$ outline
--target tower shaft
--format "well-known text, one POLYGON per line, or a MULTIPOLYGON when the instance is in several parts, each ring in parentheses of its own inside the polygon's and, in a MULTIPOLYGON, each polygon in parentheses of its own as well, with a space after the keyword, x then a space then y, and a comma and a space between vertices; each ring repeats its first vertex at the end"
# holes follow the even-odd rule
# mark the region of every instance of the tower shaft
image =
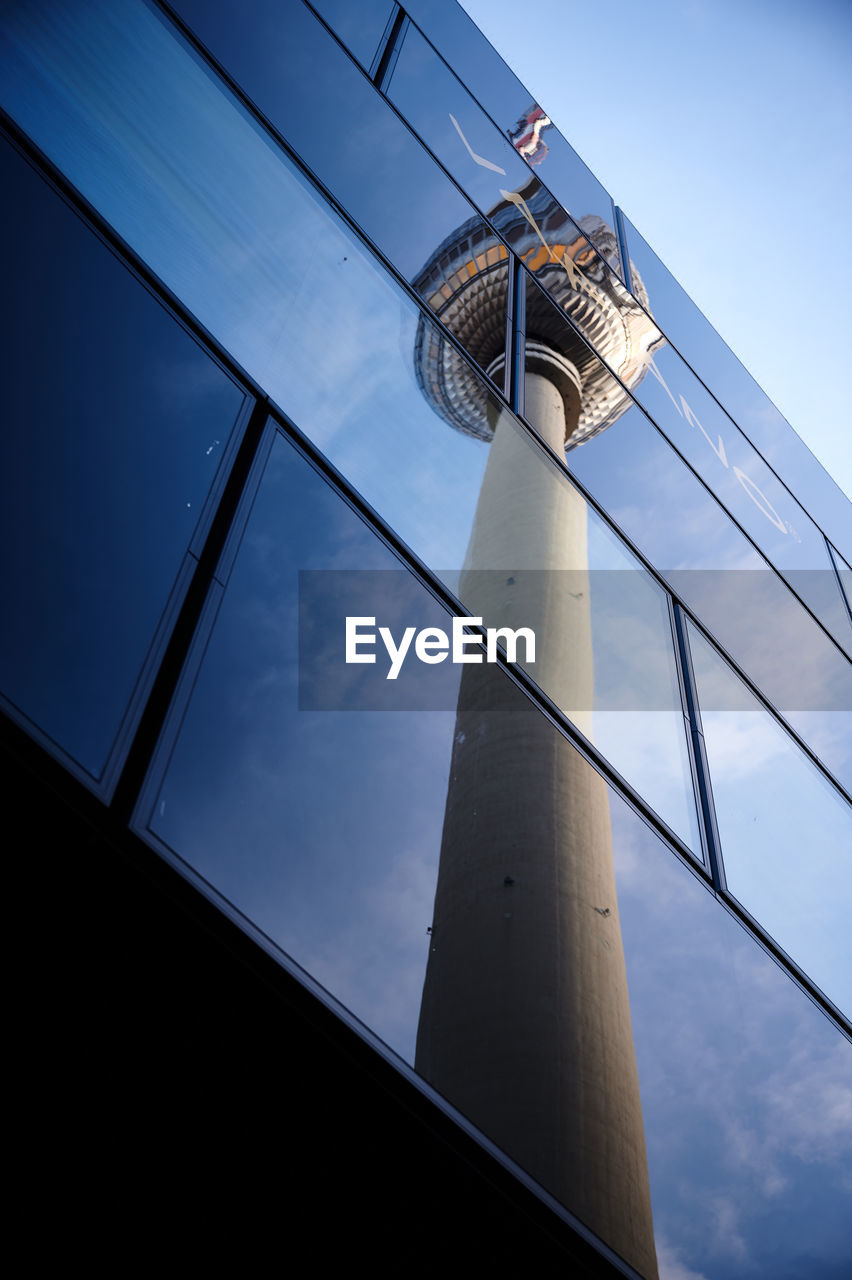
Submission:
MULTIPOLYGON (((419 1072, 648 1280, 657 1276, 643 1124, 614 875, 607 784, 536 708, 493 666, 466 667, 461 680, 430 951, 422 1001, 415 1064, 419 1072)), ((490 625, 532 626, 541 657, 530 671, 551 697, 590 728, 593 680, 586 502, 549 469, 528 456, 530 445, 507 413, 497 422, 461 581, 461 599, 490 625)), ((527 409, 553 448, 562 449, 566 436, 565 399, 548 376, 527 375, 527 409)))

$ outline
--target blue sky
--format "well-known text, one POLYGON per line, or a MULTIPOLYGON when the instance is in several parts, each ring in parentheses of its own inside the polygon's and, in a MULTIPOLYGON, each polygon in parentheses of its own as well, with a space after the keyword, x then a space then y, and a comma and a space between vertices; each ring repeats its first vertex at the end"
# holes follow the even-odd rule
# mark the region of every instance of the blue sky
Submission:
POLYGON ((852 288, 846 221, 852 185, 852 4, 838 0, 661 0, 651 8, 628 0, 611 0, 604 9, 557 0, 539 0, 532 14, 507 0, 463 0, 463 5, 836 480, 852 496, 852 413, 848 392, 848 301, 852 288))

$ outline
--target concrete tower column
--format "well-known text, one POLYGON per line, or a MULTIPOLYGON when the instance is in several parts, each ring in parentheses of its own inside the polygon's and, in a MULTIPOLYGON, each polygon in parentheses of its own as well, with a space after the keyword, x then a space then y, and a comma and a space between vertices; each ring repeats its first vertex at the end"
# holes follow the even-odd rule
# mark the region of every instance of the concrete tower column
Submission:
MULTIPOLYGON (((419 1072, 546 1188, 649 1280, 657 1276, 643 1124, 614 876, 607 785, 539 711, 492 666, 465 667, 459 696, 429 958, 421 1008, 415 1063, 419 1072)), ((489 625, 532 626, 541 656, 530 673, 590 736, 593 676, 586 505, 580 494, 530 454, 535 449, 507 412, 496 423, 460 585, 460 599, 489 625)), ((561 453, 581 411, 579 378, 567 359, 539 347, 526 382, 527 414, 554 450, 561 453)))

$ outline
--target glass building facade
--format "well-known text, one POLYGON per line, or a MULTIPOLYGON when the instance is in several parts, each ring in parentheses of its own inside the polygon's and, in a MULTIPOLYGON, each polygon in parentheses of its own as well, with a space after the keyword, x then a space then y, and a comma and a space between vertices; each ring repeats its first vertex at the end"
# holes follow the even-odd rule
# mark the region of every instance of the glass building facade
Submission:
POLYGON ((841 1277, 852 1263, 852 947, 852 508, 548 117, 452 0, 212 3, 208 0, 12 0, 0 21, 5 308, 2 696, 6 755, 142 868, 164 866, 422 1103, 529 1197, 598 1274, 709 1280, 841 1277), (378 639, 372 664, 343 661, 346 618, 422 633, 393 682, 378 639), (482 629, 534 627, 537 652, 505 635, 493 663, 442 661, 455 617, 469 620, 465 654, 482 657, 482 629))

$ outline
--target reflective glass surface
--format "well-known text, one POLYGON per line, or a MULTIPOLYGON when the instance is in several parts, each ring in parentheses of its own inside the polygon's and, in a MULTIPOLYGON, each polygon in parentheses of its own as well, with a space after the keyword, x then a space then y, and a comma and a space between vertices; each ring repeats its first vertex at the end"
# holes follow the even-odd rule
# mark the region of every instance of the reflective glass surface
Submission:
POLYGON ((312 0, 312 6, 367 71, 369 71, 394 8, 393 0, 359 0, 356 6, 349 0, 312 0))
MULTIPOLYGON (((637 270, 633 278, 634 297, 585 252, 572 245, 562 263, 542 251, 542 245, 518 243, 517 250, 556 306, 570 317, 590 344, 762 551, 846 651, 852 654, 852 632, 826 552, 823 535, 665 338, 649 315, 650 300, 637 270)), ((584 408, 574 445, 602 429, 600 425, 621 414, 626 398, 561 318, 555 315, 540 291, 529 278, 526 286, 527 338, 533 352, 544 343, 575 363, 583 393, 584 408)), ((529 229, 521 233, 529 243, 529 229)))
POLYGON ((462 81, 502 130, 530 105, 529 93, 511 69, 497 53, 461 6, 444 4, 442 0, 411 0, 404 8, 438 51, 457 72, 462 81))
MULTIPOLYGON (((248 345, 254 354, 242 361, 254 373, 263 364, 309 283, 314 262, 334 270, 341 295, 347 294, 347 258, 329 259, 330 247, 315 240, 300 218, 305 198, 291 198, 292 181, 284 155, 160 15, 137 0, 86 0, 70 9, 59 0, 9 5, 0 53, 4 74, 3 105, 36 142, 189 307, 237 354, 248 345)), ((302 5, 270 6, 257 0, 236 7, 183 2, 181 15, 404 277, 431 299, 435 295, 434 253, 449 234, 455 237, 445 273, 451 278, 473 266, 487 286, 495 327, 503 333, 506 282, 484 254, 494 240, 479 217, 311 12, 302 5), (316 94, 316 66, 323 66, 323 94, 316 94)), ((475 342, 474 358, 485 358, 475 342)))
POLYGON ((597 257, 593 243, 611 267, 618 268, 619 252, 612 226, 586 211, 571 219, 534 175, 514 145, 496 127, 415 26, 409 25, 386 93, 423 140, 520 255, 532 258, 544 249, 557 265, 568 251, 570 269, 577 260, 589 271, 597 257))
POLYGON ((470 613, 483 616, 486 626, 531 626, 536 638, 536 659, 521 661, 540 687, 700 857, 700 846, 666 595, 561 473, 540 451, 506 410, 498 418, 469 531, 461 573, 443 575, 470 613))
POLYGON ((801 753, 773 718, 747 692, 715 650, 690 626, 690 642, 728 889, 847 1015, 852 1011, 852 936, 847 925, 852 913, 852 808, 801 753))
POLYGON ((617 254, 613 254, 612 231, 614 220, 611 198, 602 185, 490 44, 461 8, 429 0, 414 0, 405 9, 511 143, 514 148, 541 177, 558 201, 586 229, 585 219, 589 220, 588 234, 604 256, 611 259, 614 269, 621 272, 617 254))
POLYGON ((803 442, 627 218, 623 219, 631 269, 639 272, 650 301, 650 310, 669 339, 698 374, 761 454, 808 510, 816 515, 824 531, 848 557, 852 554, 852 505, 803 442))
POLYGON ((453 712, 310 712, 297 709, 297 569, 384 569, 395 560, 369 529, 283 439, 275 442, 211 631, 197 646, 195 672, 173 717, 140 819, 149 837, 221 894, 643 1275, 700 1275, 709 1280, 839 1275, 850 1251, 843 1169, 852 1149, 847 1117, 851 1047, 505 675, 479 666, 459 680, 458 706, 453 712))
POLYGON ((1 183, 16 196, 3 202, 1 243, 5 292, 2 350, 5 419, 0 463, 3 625, 0 629, 0 689, 15 709, 97 780, 103 776, 121 728, 131 720, 155 659, 151 646, 169 632, 164 613, 181 595, 176 584, 244 399, 242 392, 9 144, 0 139, 1 183))
MULTIPOLYGON (((631 398, 656 379, 649 369, 640 313, 599 306, 595 295, 567 294, 563 307, 588 332, 598 325, 611 335, 610 357, 632 395, 619 384, 531 279, 527 286, 527 375, 557 363, 566 387, 573 381, 583 388, 577 423, 567 442, 566 464, 642 553, 844 785, 852 785, 852 667, 843 655, 640 409, 631 398)), ((827 571, 791 571, 792 582, 806 595, 840 599, 827 571)), ((525 417, 546 437, 536 403, 525 404, 525 417)))
POLYGON ((852 655, 852 634, 842 601, 830 574, 824 536, 679 355, 661 338, 652 343, 653 355, 644 378, 635 385, 636 398, 772 564, 776 566, 840 644, 852 655))
MULTIPOLYGON (((99 114, 76 120, 71 145, 52 122, 48 137, 75 178, 198 316, 427 564, 434 568, 544 571, 587 568, 583 553, 568 544, 555 560, 543 539, 528 541, 526 528, 507 523, 500 554, 469 562, 490 442, 498 428, 506 480, 490 486, 491 509, 506 515, 501 490, 529 493, 529 511, 553 507, 586 539, 585 503, 576 507, 574 489, 531 441, 442 334, 378 269, 368 252, 188 53, 146 9, 129 9, 135 25, 119 29, 112 6, 98 29, 115 53, 111 66, 137 66, 141 47, 151 101, 144 122, 146 144, 127 148, 111 102, 112 164, 124 170, 120 189, 103 169, 93 125, 99 114), (152 180, 146 149, 154 141, 173 161, 163 182, 152 180), (199 209, 199 192, 215 190, 219 217, 199 209), (210 119, 221 125, 213 145, 210 119)), ((503 352, 505 327, 501 302, 506 264, 477 238, 478 228, 467 220, 430 254, 430 302, 486 366, 503 352)), ((666 747, 650 757, 640 731, 607 734, 615 765, 694 849, 699 847, 679 702, 669 692, 648 710, 658 721, 646 731, 666 747)), ((592 685, 577 693, 563 681, 572 664, 553 660, 540 682, 560 707, 579 714, 599 705, 592 685)), ((651 625, 653 657, 667 674, 672 639, 660 617, 651 625)), ((69 77, 85 74, 62 51, 69 77)), ((34 120, 34 94, 20 98, 34 120)), ((334 43, 309 14, 325 43, 334 43)), ((669 674, 655 688, 672 689, 669 674)))

